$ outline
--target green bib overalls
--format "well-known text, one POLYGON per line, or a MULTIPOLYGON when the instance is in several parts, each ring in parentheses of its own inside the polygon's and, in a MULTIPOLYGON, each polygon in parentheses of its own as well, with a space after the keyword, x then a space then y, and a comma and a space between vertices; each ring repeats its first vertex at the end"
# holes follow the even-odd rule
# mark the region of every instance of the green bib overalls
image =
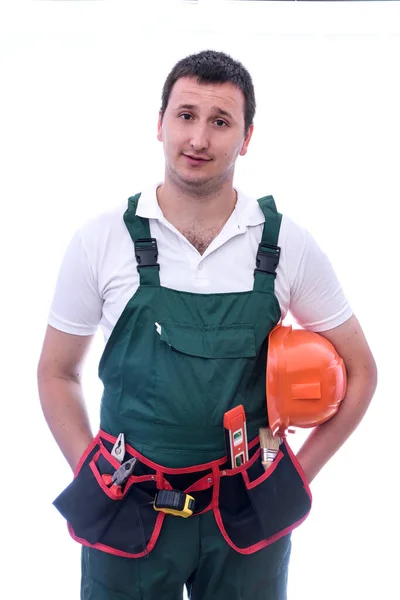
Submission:
MULTIPOLYGON (((73 483, 53 502, 67 520, 71 536, 84 545, 82 557, 82 600, 179 600, 185 585, 192 600, 284 600, 290 549, 290 531, 304 520, 311 507, 311 494, 298 461, 284 440, 272 467, 265 472, 260 460, 258 429, 267 424, 265 388, 268 335, 280 318, 280 308, 274 293, 275 270, 279 259, 278 238, 281 219, 271 196, 258 200, 266 218, 255 266, 253 291, 239 293, 203 294, 182 292, 160 286, 156 241, 151 238, 148 220, 135 215, 140 194, 130 198, 124 220, 132 239, 140 278, 140 286, 125 308, 108 341, 99 365, 99 375, 104 385, 101 407, 101 430, 80 460, 73 483), (241 404, 245 408, 249 446, 249 462, 231 470, 227 464, 223 423, 225 412, 241 404), (188 519, 155 511, 152 503, 157 490, 181 489, 195 498, 195 512, 188 519), (138 461, 122 492, 117 495, 104 480, 120 466, 110 452, 120 431, 127 441, 125 460, 135 455, 138 461)), ((235 269, 235 259, 232 255, 232 262, 226 268, 235 269)))

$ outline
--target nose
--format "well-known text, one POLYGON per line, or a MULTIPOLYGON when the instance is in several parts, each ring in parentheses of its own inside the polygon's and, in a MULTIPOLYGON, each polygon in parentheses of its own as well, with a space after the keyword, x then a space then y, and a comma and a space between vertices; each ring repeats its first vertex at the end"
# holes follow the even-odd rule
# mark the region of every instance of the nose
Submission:
POLYGON ((191 130, 190 144, 191 148, 197 152, 203 151, 209 147, 209 142, 206 125, 201 123, 197 123, 191 130))

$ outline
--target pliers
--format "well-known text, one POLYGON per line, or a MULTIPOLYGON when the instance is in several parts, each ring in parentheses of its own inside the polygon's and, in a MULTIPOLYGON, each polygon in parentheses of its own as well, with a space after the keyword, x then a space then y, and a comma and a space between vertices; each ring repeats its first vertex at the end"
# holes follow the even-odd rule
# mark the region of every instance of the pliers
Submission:
POLYGON ((134 457, 124 463, 115 471, 113 475, 107 474, 103 474, 102 478, 104 482, 113 492, 117 497, 123 497, 122 486, 133 472, 137 459, 134 457))
POLYGON ((124 458, 125 452, 125 438, 123 433, 120 433, 111 451, 111 455, 118 460, 119 463, 121 464, 124 458))

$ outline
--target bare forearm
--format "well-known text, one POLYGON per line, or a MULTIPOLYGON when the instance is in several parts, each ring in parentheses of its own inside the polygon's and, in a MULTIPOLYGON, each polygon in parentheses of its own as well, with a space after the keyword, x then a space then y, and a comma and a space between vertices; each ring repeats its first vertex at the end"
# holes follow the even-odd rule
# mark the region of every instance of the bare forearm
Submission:
POLYGON ((39 395, 44 416, 55 439, 72 470, 74 471, 82 454, 92 440, 93 436, 83 397, 81 384, 75 380, 58 377, 50 377, 39 379, 39 395))
POLYGON ((298 459, 304 470, 308 481, 311 482, 322 468, 351 435, 361 421, 365 414, 375 391, 376 383, 376 374, 369 375, 349 377, 346 396, 337 414, 327 422, 315 428, 306 440, 297 454, 298 459))

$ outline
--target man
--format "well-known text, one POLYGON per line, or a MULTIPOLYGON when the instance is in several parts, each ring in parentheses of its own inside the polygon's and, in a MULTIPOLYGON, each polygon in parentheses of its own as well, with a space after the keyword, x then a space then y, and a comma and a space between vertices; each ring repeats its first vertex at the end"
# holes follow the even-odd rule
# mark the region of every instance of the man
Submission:
POLYGON ((55 504, 70 522, 70 532, 82 545, 82 599, 179 599, 185 585, 191 600, 236 599, 285 600, 291 531, 309 511, 309 484, 360 423, 376 387, 376 366, 360 326, 348 304, 330 264, 308 232, 278 214, 270 197, 259 202, 232 187, 236 159, 246 154, 254 128, 255 99, 251 77, 242 65, 221 52, 205 51, 177 62, 164 84, 157 134, 165 153, 165 181, 129 199, 129 204, 86 223, 73 237, 61 267, 38 369, 40 399, 49 427, 76 476, 71 485, 55 504), (266 424, 265 365, 269 332, 290 310, 301 326, 328 338, 343 359, 347 370, 347 394, 336 416, 314 429, 295 458, 285 442, 271 472, 261 475, 256 453, 257 428, 266 424), (101 409, 101 439, 91 431, 81 387, 81 366, 99 323, 107 341, 98 371, 104 387, 101 409), (245 409, 251 458, 243 467, 230 472, 224 462, 224 413, 242 403, 245 409), (113 486, 110 477, 117 468, 118 434, 123 432, 127 450, 125 457, 137 459, 128 484, 113 486), (187 503, 174 514, 154 510, 155 493, 168 489, 187 503), (279 264, 262 269, 257 261, 265 248, 280 249, 279 264), (188 517, 190 498, 195 497, 195 514, 188 517))

